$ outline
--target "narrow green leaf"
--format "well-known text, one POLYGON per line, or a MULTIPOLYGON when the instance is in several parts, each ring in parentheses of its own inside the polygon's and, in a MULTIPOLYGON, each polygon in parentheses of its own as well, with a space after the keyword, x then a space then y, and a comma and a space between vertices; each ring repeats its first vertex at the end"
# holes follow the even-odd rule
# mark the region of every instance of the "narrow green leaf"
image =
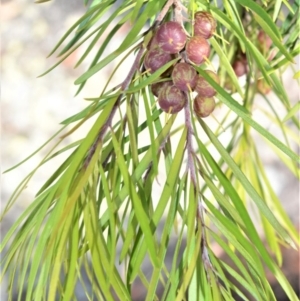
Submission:
POLYGON ((131 86, 127 89, 126 93, 129 94, 131 94, 139 91, 150 85, 152 83, 157 79, 159 78, 161 74, 162 74, 174 64, 180 58, 177 58, 169 62, 162 67, 157 70, 152 74, 148 77, 143 80, 142 80, 140 84, 131 86))
POLYGON ((122 52, 130 47, 134 42, 136 38, 147 22, 153 15, 155 15, 158 10, 162 7, 163 3, 163 1, 149 1, 145 6, 142 13, 140 15, 133 25, 130 31, 126 36, 119 48, 119 51, 122 52), (158 9, 157 4, 159 4, 159 8, 158 9))
POLYGON ((82 17, 77 20, 67 31, 59 41, 53 49, 48 56, 48 57, 52 55, 60 46, 66 39, 71 33, 74 29, 87 19, 94 13, 98 10, 101 10, 103 5, 104 4, 98 3, 100 4, 96 5, 85 13, 82 17))
POLYGON ((118 49, 114 51, 98 63, 92 67, 77 79, 75 80, 74 84, 77 85, 81 84, 84 82, 99 71, 116 58, 124 52, 119 51, 121 50, 120 49, 119 47, 118 49))
POLYGON ((291 118, 296 114, 297 114, 300 109, 300 101, 298 101, 291 109, 288 113, 283 119, 282 122, 285 122, 291 118))
POLYGON ((269 21, 258 15, 255 15, 255 18, 259 24, 260 24, 263 29, 270 37, 274 43, 278 48, 285 56, 289 61, 293 63, 294 62, 293 58, 287 50, 283 45, 281 40, 280 40, 276 34, 271 28, 270 24, 266 22, 269 21))
POLYGON ((256 204, 260 210, 276 230, 289 244, 293 245, 293 242, 290 237, 276 219, 271 211, 266 205, 249 181, 242 172, 237 165, 218 140, 214 135, 207 125, 200 119, 199 120, 201 125, 204 130, 227 164, 229 165, 233 172, 239 180, 252 199, 256 204))
MULTIPOLYGON (((184 148, 187 131, 186 132, 186 128, 183 132, 180 140, 171 166, 170 171, 166 180, 166 183, 162 192, 156 209, 152 217, 152 222, 154 226, 157 226, 164 212, 169 199, 172 196, 174 188, 178 178, 178 176, 183 158, 184 148)), ((134 268, 131 277, 131 281, 135 278, 137 271, 139 268, 143 257, 146 250, 146 246, 147 245, 143 244, 137 256, 136 260, 133 264, 134 268)))
POLYGON ((137 17, 141 10, 143 3, 144 5, 144 0, 137 0, 135 4, 134 8, 131 14, 131 24, 132 24, 136 21, 137 17))
POLYGON ((218 93, 218 98, 240 117, 256 130, 264 137, 267 139, 287 155, 293 160, 300 163, 300 158, 289 148, 287 147, 275 137, 260 125, 252 119, 249 112, 229 95, 226 91, 218 86, 204 71, 197 68, 197 71, 215 88, 218 93))
POLYGON ((236 75, 233 69, 231 64, 228 59, 228 56, 224 53, 224 49, 222 49, 218 43, 215 39, 216 38, 211 38, 210 41, 212 45, 217 53, 221 61, 221 63, 224 68, 230 77, 235 87, 242 98, 244 97, 244 94, 239 83, 236 75))
MULTIPOLYGON (((151 110, 149 100, 147 95, 146 90, 143 90, 143 94, 144 104, 146 115, 146 120, 149 133, 152 151, 153 154, 158 154, 158 148, 156 147, 155 140, 152 117, 151 114, 151 110)), ((158 172, 158 161, 157 156, 153 156, 153 165, 152 163, 153 173, 156 175, 158 172)))
POLYGON ((276 26, 267 12, 259 5, 253 1, 241 0, 237 0, 237 2, 241 4, 243 6, 250 8, 250 10, 254 12, 259 16, 266 21, 266 23, 278 38, 281 38, 278 28, 276 26))
POLYGON ((68 301, 69 300, 73 300, 70 298, 74 297, 74 290, 76 282, 76 271, 77 267, 78 251, 79 238, 78 223, 78 219, 76 218, 78 215, 78 206, 76 206, 74 212, 74 217, 72 223, 72 232, 71 236, 69 240, 70 248, 68 257, 71 259, 69 261, 70 263, 65 283, 64 292, 65 292, 64 296, 64 300, 68 301))
POLYGON ((162 271, 164 261, 168 248, 167 248, 173 224, 177 209, 179 198, 180 200, 180 195, 182 191, 181 191, 179 187, 179 190, 174 192, 174 195, 172 196, 164 228, 160 242, 160 248, 158 253, 159 263, 159 268, 155 269, 154 268, 149 286, 146 298, 145 301, 150 301, 154 300, 155 293, 156 291, 159 278, 162 271))
MULTIPOLYGON (((200 247, 201 243, 201 231, 197 231, 196 236, 195 234, 194 240, 191 241, 191 244, 189 249, 190 253, 184 255, 189 257, 189 261, 187 264, 187 269, 185 273, 184 274, 184 278, 182 279, 182 283, 180 287, 177 292, 176 301, 180 301, 184 299, 185 294, 187 290, 196 267, 197 262, 198 262, 201 257, 200 252, 201 252, 200 247)), ((204 280, 203 283, 205 282, 204 280)))
POLYGON ((143 231, 144 237, 148 248, 149 254, 154 265, 158 268, 157 252, 156 248, 155 237, 152 233, 150 227, 150 223, 149 218, 142 205, 141 199, 139 197, 136 191, 131 178, 129 174, 121 151, 120 146, 114 134, 112 132, 112 136, 114 147, 116 154, 116 159, 118 163, 121 172, 124 178, 124 183, 128 190, 135 209, 135 214, 138 220, 143 231))
MULTIPOLYGON (((77 63, 76 62, 75 68, 79 66, 87 56, 95 47, 96 44, 103 35, 103 34, 107 28, 115 18, 115 15, 117 15, 116 11, 106 22, 102 24, 101 29, 98 27, 100 29, 97 29, 97 33, 93 40, 89 45, 84 53, 80 58, 77 63)), ((92 62, 90 66, 93 66, 98 60, 106 48, 108 44, 113 38, 115 34, 116 34, 123 24, 118 24, 116 25, 115 25, 101 45, 101 46, 96 56, 92 62)))
POLYGON ((299 79, 300 77, 300 70, 296 72, 293 77, 295 79, 299 79))

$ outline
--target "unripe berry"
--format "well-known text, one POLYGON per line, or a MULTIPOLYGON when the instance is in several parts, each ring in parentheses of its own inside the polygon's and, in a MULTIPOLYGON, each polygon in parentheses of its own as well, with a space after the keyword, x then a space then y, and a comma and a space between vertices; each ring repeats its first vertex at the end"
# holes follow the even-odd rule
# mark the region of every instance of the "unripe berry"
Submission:
POLYGON ((171 81, 166 81, 164 82, 160 82, 152 84, 151 88, 151 92, 157 97, 159 96, 160 92, 164 89, 165 89, 169 86, 173 86, 173 82, 171 81))
POLYGON ((257 82, 257 89, 260 93, 264 95, 268 94, 271 90, 271 88, 268 84, 264 79, 259 79, 257 82))
MULTIPOLYGON (((195 90, 200 96, 207 97, 211 97, 215 95, 216 93, 216 91, 208 82, 203 76, 199 75, 197 78, 195 89, 195 90)), ((212 71, 208 70, 205 70, 206 74, 210 76, 215 82, 219 84, 220 81, 218 75, 212 71)))
POLYGON ((206 98, 199 95, 198 94, 194 100, 194 104, 193 105, 195 114, 199 117, 202 118, 204 118, 210 115, 213 111, 215 107, 215 100, 212 96, 212 98, 206 98))
POLYGON ((156 39, 158 43, 160 48, 164 50, 166 52, 172 54, 177 53, 183 49, 185 45, 186 41, 186 35, 184 31, 184 30, 180 24, 174 21, 168 21, 160 26, 157 31, 156 35, 156 39))
POLYGON ((185 104, 186 100, 186 98, 184 94, 179 88, 174 85, 162 89, 159 94, 158 101, 159 105, 163 111, 167 112, 172 114, 177 113, 182 110, 185 104))
POLYGON ((200 11, 202 12, 196 12, 194 16, 194 36, 200 36, 206 39, 209 39, 214 33, 217 25, 216 21, 212 15, 208 12, 200 11))
POLYGON ((160 49, 158 48, 154 48, 156 49, 152 49, 147 52, 144 59, 144 63, 145 69, 152 73, 154 72, 163 66, 167 63, 172 60, 172 56, 170 54, 166 53, 160 49))
POLYGON ((195 69, 190 64, 184 63, 179 63, 175 65, 175 66, 172 73, 172 78, 174 85, 178 87, 181 90, 187 92, 194 89, 196 82, 197 77, 197 73, 195 69))
POLYGON ((194 36, 187 42, 186 46, 186 50, 187 58, 192 62, 197 65, 199 65, 205 61, 205 59, 209 57, 210 51, 210 46, 208 42, 203 38, 199 36, 194 36))
POLYGON ((233 83, 231 78, 229 76, 225 78, 224 88, 232 93, 236 92, 236 88, 233 83))

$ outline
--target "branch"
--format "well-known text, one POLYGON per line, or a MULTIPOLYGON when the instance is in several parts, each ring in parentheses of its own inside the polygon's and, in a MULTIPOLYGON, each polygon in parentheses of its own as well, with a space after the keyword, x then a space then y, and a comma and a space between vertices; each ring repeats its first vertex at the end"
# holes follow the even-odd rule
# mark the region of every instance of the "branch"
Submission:
POLYGON ((141 58, 145 49, 145 48, 141 42, 140 48, 132 66, 128 74, 125 79, 122 83, 120 89, 122 93, 119 95, 105 123, 99 132, 99 133, 96 138, 89 150, 86 158, 83 165, 84 165, 85 170, 87 168, 96 150, 97 146, 102 140, 108 128, 111 127, 112 121, 115 114, 120 104, 121 100, 124 95, 126 90, 127 90, 130 83, 134 74, 139 67, 141 58))
MULTIPOLYGON (((120 104, 121 100, 124 95, 124 93, 128 88, 134 74, 138 69, 140 65, 140 61, 145 49, 146 49, 147 45, 143 45, 141 42, 139 51, 129 72, 127 76, 121 85, 120 89, 122 93, 118 97, 114 106, 111 112, 96 138, 89 150, 83 165, 85 169, 87 168, 96 150, 97 146, 102 140, 108 128, 111 127, 112 120, 120 104)), ((156 20, 152 26, 148 31, 153 29, 159 25, 165 16, 172 5, 174 4, 175 8, 175 19, 182 22, 182 16, 181 14, 182 8, 186 8, 182 5, 180 0, 168 0, 160 13, 157 17, 156 20)))
MULTIPOLYGON (((189 103, 188 98, 188 93, 185 93, 187 100, 184 108, 185 116, 185 124, 187 128, 187 139, 186 143, 187 155, 187 171, 189 172, 191 180, 194 186, 194 193, 198 196, 197 213, 197 218, 201 225, 201 240, 202 260, 206 271, 209 269, 214 269, 209 258, 207 247, 207 240, 205 228, 204 215, 204 211, 205 209, 202 203, 197 180, 196 173, 195 163, 194 159, 197 158, 193 146, 193 142, 192 140, 194 133, 191 121, 191 116, 192 112, 191 112, 189 103)), ((209 280, 209 273, 206 274, 209 280)))
POLYGON ((185 116, 185 124, 187 128, 187 145, 186 143, 187 149, 187 154, 188 158, 187 169, 190 173, 191 180, 195 188, 196 187, 197 187, 196 175, 195 171, 194 160, 193 158, 195 154, 192 142, 193 130, 191 122, 191 115, 189 103, 188 98, 188 93, 185 93, 186 99, 186 103, 184 108, 185 116))

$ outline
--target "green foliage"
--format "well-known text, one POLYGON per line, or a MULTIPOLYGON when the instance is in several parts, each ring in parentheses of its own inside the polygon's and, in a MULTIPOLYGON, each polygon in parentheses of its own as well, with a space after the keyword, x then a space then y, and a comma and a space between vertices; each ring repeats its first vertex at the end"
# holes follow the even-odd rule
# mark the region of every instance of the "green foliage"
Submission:
MULTIPOLYGON (((207 65, 215 58, 219 59, 218 73, 220 77, 220 85, 207 76, 202 66, 195 69, 217 90, 217 109, 219 123, 207 122, 193 115, 191 101, 177 116, 162 113, 149 88, 178 58, 169 63, 149 76, 142 72, 142 62, 146 48, 167 0, 138 1, 123 0, 116 6, 113 0, 86 0, 87 11, 60 40, 51 53, 60 51, 58 63, 42 75, 48 73, 79 47, 87 47, 77 65, 90 58, 90 66, 75 82, 80 92, 88 79, 115 60, 120 59, 113 75, 128 55, 134 56, 131 69, 120 85, 108 90, 106 85, 99 97, 93 98, 87 108, 62 122, 62 129, 41 147, 52 141, 58 141, 37 168, 20 184, 8 202, 3 215, 11 208, 39 167, 70 150, 71 154, 42 187, 33 201, 7 233, 1 244, 1 251, 7 248, 2 260, 2 276, 9 274, 9 292, 17 284, 20 294, 24 288, 27 292, 26 300, 76 300, 74 289, 77 281, 82 281, 82 270, 87 274, 92 291, 86 288, 87 300, 132 300, 132 286, 139 281, 145 289, 145 300, 233 300, 233 294, 241 296, 245 300, 277 300, 266 277, 266 268, 274 275, 290 300, 294 301, 298 298, 280 268, 282 245, 299 247, 298 234, 284 210, 267 176, 253 134, 259 133, 266 145, 299 178, 299 158, 290 145, 300 143, 295 132, 300 129, 296 114, 299 110, 299 103, 291 104, 282 83, 281 75, 299 53, 298 29, 299 0, 290 5, 288 1, 224 1, 219 8, 214 1, 183 1, 190 19, 196 10, 209 10, 218 22, 216 34, 210 40, 211 52, 207 65), (258 92, 258 81, 262 78, 272 89, 285 112, 281 118, 275 105, 269 101, 269 94, 263 95, 266 109, 254 103, 254 97, 258 92), (58 150, 61 140, 72 134, 83 124, 95 115, 96 120, 85 138, 58 150), (249 70, 246 83, 242 85, 235 74, 232 63, 238 50, 246 53, 249 70), (120 45, 104 58, 103 53, 123 25, 129 22, 132 27, 120 45), (273 40, 270 52, 264 53, 259 47, 256 35, 261 29, 273 40), (259 111, 272 122, 281 136, 270 132, 255 118, 254 109, 259 111), (258 213, 265 239, 259 235, 257 225, 249 211, 249 207, 255 207, 258 213), (214 245, 219 245, 231 260, 232 266, 220 259, 214 252, 214 245), (104 41, 92 58, 97 41, 105 35, 104 41), (166 254, 173 251, 172 265, 166 263, 166 254), (112 12, 106 21, 101 18, 110 8, 112 12), (276 51, 275 57, 269 62, 268 57, 272 51, 276 51), (158 184, 158 176, 163 173, 167 176, 158 184), (145 271, 142 265, 148 262, 151 267, 145 271), (170 241, 175 241, 175 248, 170 250, 170 241), (228 140, 223 139, 224 132, 230 135, 228 140), (114 27, 106 34, 111 23, 114 27), (57 138, 63 130, 65 136, 57 138), (228 275, 236 279, 233 284, 228 275)), ((167 1, 174 4, 165 15, 169 19, 180 1, 167 1)), ((32 157, 35 153, 13 168, 32 157)), ((295 70, 295 78, 300 76, 295 70)))

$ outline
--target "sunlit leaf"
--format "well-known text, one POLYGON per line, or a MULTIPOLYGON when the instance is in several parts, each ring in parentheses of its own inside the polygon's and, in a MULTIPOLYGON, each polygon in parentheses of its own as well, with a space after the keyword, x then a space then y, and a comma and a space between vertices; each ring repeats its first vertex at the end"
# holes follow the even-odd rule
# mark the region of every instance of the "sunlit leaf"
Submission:
POLYGON ((100 91, 86 99, 87 107, 61 121, 61 129, 40 147, 6 172, 18 172, 19 166, 44 152, 41 160, 16 188, 7 202, 1 215, 1 222, 23 194, 41 168, 61 160, 38 190, 32 201, 3 237, 1 244, 1 280, 7 281, 8 300, 15 298, 38 301, 59 299, 67 301, 79 300, 78 287, 87 300, 111 300, 212 301, 233 301, 235 294, 244 300, 276 300, 276 289, 271 287, 270 278, 275 279, 291 301, 299 300, 280 265, 286 263, 280 246, 299 248, 298 232, 286 212, 266 171, 264 159, 260 157, 260 148, 265 148, 286 168, 295 179, 299 178, 298 131, 300 125, 298 120, 299 102, 294 105, 284 84, 285 71, 292 67, 295 80, 300 76, 292 63, 299 54, 298 20, 299 0, 289 4, 287 0, 263 1, 193 1, 158 0, 145 1, 83 0, 87 10, 65 33, 50 54, 59 53, 56 63, 41 75, 47 74, 76 51, 80 56, 75 66, 83 65, 84 71, 76 80, 77 94, 87 88, 86 83, 93 76, 104 71, 100 91), (172 55, 172 60, 151 74, 145 71, 144 59, 158 26, 163 22, 175 20, 184 25, 188 40, 193 35, 194 13, 198 10, 209 11, 217 22, 216 30, 208 41, 211 47, 209 58, 199 66, 192 65, 217 92, 215 112, 204 121, 194 113, 193 102, 196 92, 184 92, 184 109, 176 114, 165 113, 160 107, 161 102, 152 94, 152 84, 172 80, 172 68, 179 62, 190 62, 184 48, 178 53, 172 55), (272 40, 271 48, 264 52, 256 39, 260 29, 272 40), (238 78, 233 62, 243 57, 247 75, 238 78), (260 90, 261 102, 255 100, 261 79, 272 88, 272 93, 266 95, 260 90), (205 73, 206 68, 218 71, 221 83, 217 83, 205 73), (84 127, 84 135, 75 136, 84 127), (271 131, 266 125, 265 121, 272 125, 271 131), (274 58, 269 57, 276 50, 274 58))

